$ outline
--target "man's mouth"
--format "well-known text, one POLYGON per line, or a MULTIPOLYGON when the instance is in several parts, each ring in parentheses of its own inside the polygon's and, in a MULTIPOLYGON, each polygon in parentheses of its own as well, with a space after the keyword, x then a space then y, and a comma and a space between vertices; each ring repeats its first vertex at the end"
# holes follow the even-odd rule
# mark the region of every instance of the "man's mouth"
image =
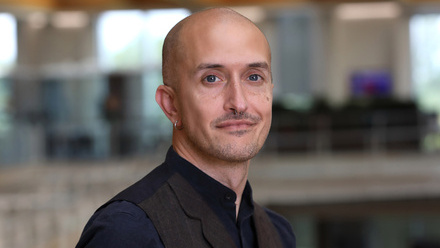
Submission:
POLYGON ((245 114, 239 116, 231 114, 227 114, 221 117, 216 119, 213 123, 213 126, 220 129, 229 131, 230 132, 237 132, 244 133, 254 126, 260 121, 260 117, 248 114, 249 113, 243 113, 245 114))
POLYGON ((244 120, 229 120, 221 122, 215 127, 220 128, 233 129, 240 128, 238 129, 248 128, 256 124, 255 123, 255 122, 246 119, 244 120))

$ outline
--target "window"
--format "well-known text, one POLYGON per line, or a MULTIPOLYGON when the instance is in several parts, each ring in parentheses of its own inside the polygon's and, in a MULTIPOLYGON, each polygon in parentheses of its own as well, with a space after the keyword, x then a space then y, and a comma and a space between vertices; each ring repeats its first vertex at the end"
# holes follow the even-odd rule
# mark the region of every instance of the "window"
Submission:
POLYGON ((11 14, 5 13, 0 13, 0 38, 1 36, 0 43, 0 77, 8 73, 12 68, 15 63, 17 53, 16 34, 16 25, 15 18, 11 14))
POLYGON ((9 105, 10 101, 10 97, 9 82, 5 77, 11 70, 15 63, 17 51, 16 38, 16 25, 15 18, 11 14, 5 13, 0 13, 0 80, 0 138, 10 127, 10 116, 8 112, 9 105))
POLYGON ((98 21, 97 27, 98 33, 98 57, 100 66, 105 70, 124 69, 133 68, 141 65, 141 57, 140 57, 143 20, 143 13, 140 11, 110 11, 101 15, 98 21))
POLYGON ((161 10, 141 11, 137 10, 131 11, 109 11, 102 14, 99 19, 97 27, 98 37, 98 49, 99 63, 102 68, 107 71, 118 70, 134 70, 144 68, 145 65, 148 68, 159 66, 160 70, 162 44, 165 37, 169 30, 179 21, 191 13, 185 9, 171 9, 169 10, 161 10))
MULTIPOLYGON (((440 14, 420 14, 412 17, 410 21, 410 36, 411 46, 412 64, 413 84, 415 96, 420 109, 425 112, 430 113, 437 114, 438 117, 437 128, 440 127, 440 44, 440 14)), ((427 134, 423 143, 425 151, 440 151, 440 132, 427 134)))
POLYGON ((415 96, 419 105, 423 111, 430 112, 440 113, 440 30, 440 14, 425 14, 423 15, 415 15, 410 22, 410 33, 411 43, 413 79, 415 96))

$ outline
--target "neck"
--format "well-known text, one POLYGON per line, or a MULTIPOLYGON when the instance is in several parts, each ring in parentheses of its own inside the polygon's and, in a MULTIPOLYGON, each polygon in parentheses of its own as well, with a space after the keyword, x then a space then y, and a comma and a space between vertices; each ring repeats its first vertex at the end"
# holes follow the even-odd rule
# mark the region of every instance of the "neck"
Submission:
POLYGON ((197 157, 193 154, 188 152, 186 149, 182 149, 178 146, 174 146, 175 151, 182 157, 191 163, 205 173, 214 179, 235 192, 237 196, 236 205, 236 215, 237 217, 242 197, 243 192, 246 185, 250 160, 245 161, 241 162, 231 162, 211 159, 209 160, 197 157))

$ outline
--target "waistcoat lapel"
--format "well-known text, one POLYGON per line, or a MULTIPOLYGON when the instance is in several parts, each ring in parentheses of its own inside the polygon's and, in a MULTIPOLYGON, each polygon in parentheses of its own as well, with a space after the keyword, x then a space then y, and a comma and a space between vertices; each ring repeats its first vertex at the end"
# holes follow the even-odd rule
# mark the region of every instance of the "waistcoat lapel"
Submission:
POLYGON ((172 247, 188 247, 200 248, 204 247, 227 248, 232 248, 236 247, 232 239, 222 223, 215 214, 188 182, 183 177, 178 174, 174 174, 165 185, 160 188, 155 195, 140 203, 139 205, 147 214, 154 224, 162 240, 167 248, 172 247))
POLYGON ((279 234, 265 211, 262 207, 255 203, 254 204, 254 219, 258 242, 258 246, 261 248, 279 248, 283 247, 279 234))
POLYGON ((204 235, 210 244, 215 248, 220 247, 231 248, 236 247, 230 235, 222 223, 211 209, 201 198, 201 197, 184 178, 177 174, 169 181, 171 187, 174 191, 182 207, 187 215, 193 218, 201 221, 204 235))

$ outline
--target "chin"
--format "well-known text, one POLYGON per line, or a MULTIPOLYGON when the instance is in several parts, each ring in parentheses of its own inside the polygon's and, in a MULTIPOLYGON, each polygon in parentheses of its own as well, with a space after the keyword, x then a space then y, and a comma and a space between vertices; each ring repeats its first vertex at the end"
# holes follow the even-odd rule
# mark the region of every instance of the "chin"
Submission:
POLYGON ((255 145, 247 145, 243 147, 239 147, 236 145, 225 145, 227 146, 219 147, 221 149, 214 149, 214 151, 218 157, 225 161, 237 163, 244 162, 248 161, 257 155, 261 148, 261 146, 255 145))

